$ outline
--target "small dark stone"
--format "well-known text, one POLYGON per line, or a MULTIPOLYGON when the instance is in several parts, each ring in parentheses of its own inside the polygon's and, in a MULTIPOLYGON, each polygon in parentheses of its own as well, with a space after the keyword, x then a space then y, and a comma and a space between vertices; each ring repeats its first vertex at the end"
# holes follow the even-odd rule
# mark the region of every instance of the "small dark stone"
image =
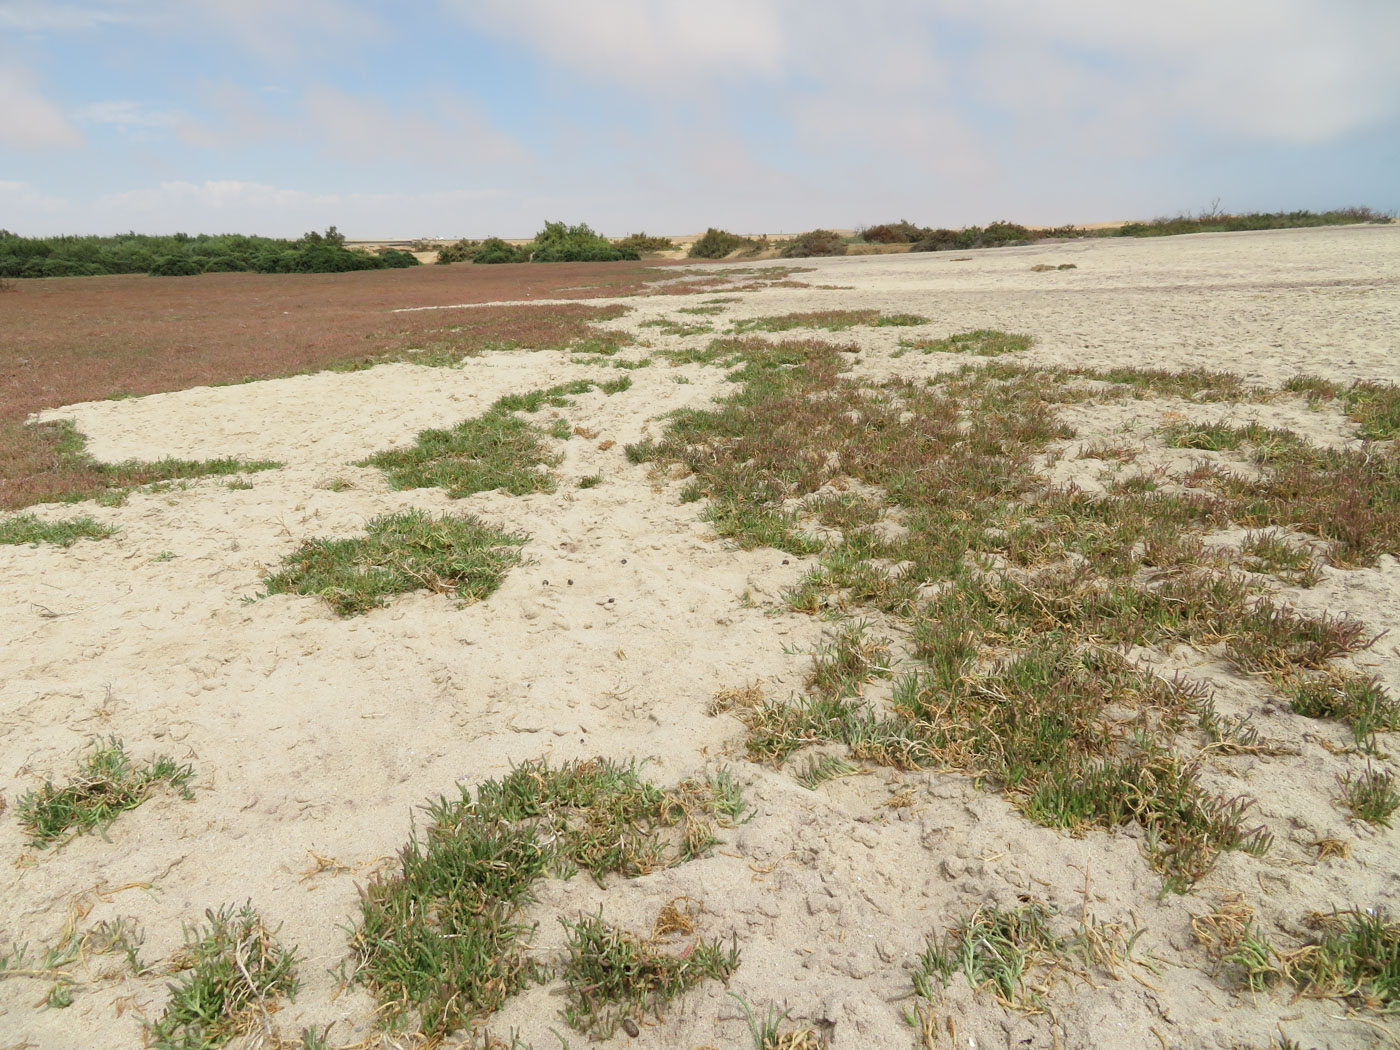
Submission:
POLYGON ((547 579, 542 581, 542 585, 547 587, 548 585, 549 587, 549 582, 547 579))
POLYGON ((568 585, 571 586, 575 583, 572 579, 568 579, 567 582, 568 585))
POLYGON ((623 558, 622 560, 621 558, 621 564, 627 564, 628 559, 627 558, 623 558))
POLYGON ((639 1027, 632 1019, 627 1018, 622 1021, 622 1027, 629 1037, 636 1038, 639 1034, 639 1027))
POLYGON ((783 565, 787 565, 789 564, 789 560, 787 559, 783 559, 782 563, 783 565))

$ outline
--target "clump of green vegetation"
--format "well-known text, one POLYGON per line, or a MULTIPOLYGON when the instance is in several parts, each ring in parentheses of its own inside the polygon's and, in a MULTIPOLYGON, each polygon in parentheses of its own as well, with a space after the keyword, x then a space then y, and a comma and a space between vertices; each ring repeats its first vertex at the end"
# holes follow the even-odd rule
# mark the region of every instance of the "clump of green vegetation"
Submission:
POLYGON ((459 262, 473 262, 483 249, 484 241, 463 238, 453 243, 439 247, 436 261, 440 265, 446 265, 459 262))
POLYGON ((1084 379, 1127 387, 1137 398, 1150 397, 1175 396, 1200 402, 1246 401, 1256 397, 1268 397, 1268 392, 1249 388, 1236 374, 1203 369, 1170 370, 1119 367, 1105 369, 1083 368, 1071 370, 1068 374, 1084 379))
POLYGON ((1119 926, 1092 922, 1087 914, 1076 931, 1067 935, 1057 934, 1052 926, 1056 911, 1040 900, 1023 898, 1024 903, 1009 909, 992 904, 962 918, 943 935, 929 939, 912 976, 915 994, 925 999, 935 999, 939 988, 945 988, 955 973, 962 972, 974 990, 990 989, 998 1000, 1005 1005, 1038 1005, 1043 989, 1030 984, 1031 976, 1062 969, 1082 974, 1091 963, 1112 973, 1116 961, 1130 954, 1134 938, 1125 938, 1119 926))
POLYGON ((981 329, 972 331, 954 334, 942 339, 901 339, 899 345, 904 350, 918 350, 924 353, 969 353, 981 356, 998 356, 1003 354, 1019 352, 1029 349, 1033 341, 1030 336, 1003 332, 999 330, 981 329))
POLYGON ((755 240, 711 227, 703 236, 693 243, 687 254, 688 258, 715 259, 723 259, 742 249, 756 250, 759 244, 755 240))
POLYGON ((1100 235, 1131 237, 1171 236, 1180 234, 1297 228, 1360 223, 1387 223, 1393 221, 1391 217, 1365 207, 1335 209, 1319 213, 1305 210, 1289 212, 1231 214, 1221 212, 1214 207, 1195 216, 1182 215, 1172 218, 1158 218, 1148 222, 1132 222, 1100 235))
POLYGON ((54 495, 56 501, 73 502, 94 499, 118 505, 133 491, 152 484, 208 476, 227 476, 281 468, 283 463, 267 460, 245 461, 230 457, 198 461, 169 457, 151 462, 131 460, 115 463, 103 463, 95 460, 85 451, 86 439, 69 419, 37 424, 37 428, 52 433, 56 438, 54 450, 58 460, 58 469, 80 471, 97 475, 100 485, 54 495))
POLYGON ((744 997, 730 990, 727 994, 736 1000, 744 1011, 754 1045, 755 1050, 823 1050, 827 1043, 812 1027, 784 1030, 783 1023, 789 1016, 790 1010, 779 1011, 770 1003, 762 1020, 755 1015, 752 1007, 744 997))
POLYGON ((1040 237, 1029 229, 1021 225, 1005 221, 990 223, 987 227, 970 226, 960 230, 954 230, 943 228, 922 230, 923 235, 912 247, 912 252, 925 252, 1025 245, 1034 243, 1040 237))
POLYGON ((440 799, 428 807, 426 827, 400 851, 398 870, 376 877, 361 893, 361 919, 351 937, 355 979, 373 991, 390 1017, 414 1010, 424 1033, 441 1035, 498 1009, 508 996, 542 973, 525 955, 531 931, 518 918, 535 882, 549 872, 567 877, 584 868, 600 881, 610 872, 633 878, 702 856, 717 842, 716 829, 743 819, 745 807, 738 788, 726 771, 684 782, 667 792, 639 778, 636 767, 593 758, 551 769, 545 760, 523 763, 502 780, 482 783, 475 794, 463 786, 458 799, 440 799))
POLYGON ((1374 440, 1387 440, 1400 438, 1400 387, 1393 384, 1382 384, 1360 380, 1347 390, 1344 395, 1348 408, 1348 416, 1360 425, 1360 431, 1363 437, 1374 440))
POLYGON ((1349 773, 1339 778, 1343 802, 1352 812, 1355 818, 1377 826, 1390 827, 1390 817, 1400 805, 1400 791, 1396 785, 1396 777, 1389 770, 1383 769, 1378 770, 1368 764, 1366 772, 1354 775, 1349 773))
POLYGON ((184 276, 200 274, 251 271, 266 273, 313 273, 392 268, 418 265, 418 260, 409 253, 390 249, 375 253, 345 247, 345 238, 333 225, 323 233, 310 231, 297 240, 239 235, 185 235, 156 236, 131 233, 108 236, 66 236, 30 239, 0 229, 0 277, 62 277, 113 274, 147 273, 153 276, 184 276))
POLYGON ((840 235, 831 230, 817 229, 796 236, 784 246, 780 254, 785 258, 797 258, 841 256, 847 254, 847 244, 840 235))
POLYGON ((620 242, 614 244, 586 224, 567 225, 562 222, 546 222, 544 227, 535 237, 533 242, 520 250, 533 262, 602 262, 640 259, 640 253, 637 247, 620 242))
POLYGON ((725 312, 723 305, 700 305, 700 306, 681 308, 676 312, 692 315, 711 316, 725 312))
POLYGON ((1320 580, 1320 574, 1311 551, 1307 546, 1297 543, 1278 530, 1248 533, 1240 548, 1243 564, 1249 571, 1272 574, 1289 583, 1305 587, 1313 586, 1320 580))
POLYGON ((578 482, 578 487, 582 489, 588 489, 597 487, 603 483, 603 476, 601 472, 580 478, 578 482))
POLYGON ((1283 683, 1282 690, 1290 699, 1292 708, 1298 714, 1313 718, 1337 718, 1349 726, 1357 743, 1370 746, 1377 731, 1400 729, 1400 705, 1376 677, 1334 672, 1325 676, 1294 679, 1283 683))
POLYGON ((249 903, 236 911, 230 907, 206 912, 207 926, 185 929, 185 945, 177 955, 174 968, 188 973, 170 987, 171 999, 160 1019, 149 1026, 155 1050, 212 1050, 236 1036, 253 1031, 282 998, 295 998, 298 987, 295 950, 285 949, 249 903))
POLYGON ((478 602, 493 593, 520 558, 519 548, 527 538, 489 528, 474 516, 445 514, 437 518, 421 510, 414 509, 379 516, 368 523, 365 537, 309 540, 283 559, 283 569, 264 578, 266 595, 293 594, 321 597, 340 617, 356 615, 384 606, 391 595, 424 589, 451 595, 465 603, 478 602))
POLYGON ((929 323, 929 319, 918 315, 906 314, 883 314, 876 310, 832 310, 828 311, 797 312, 783 315, 736 320, 731 327, 732 333, 739 334, 756 331, 779 332, 800 328, 811 328, 832 331, 843 331, 859 326, 882 327, 911 327, 929 323))
POLYGON ((138 768, 134 766, 120 739, 113 737, 94 743, 92 753, 82 760, 77 773, 68 783, 60 787, 47 780, 41 788, 26 793, 18 802, 18 814, 21 824, 32 836, 31 843, 41 848, 91 830, 108 827, 121 812, 134 809, 143 803, 160 783, 165 783, 188 799, 193 797, 186 786, 193 773, 191 766, 179 764, 163 755, 138 768))
POLYGON ((32 514, 21 514, 0 520, 0 544, 28 544, 36 546, 45 543, 68 548, 81 539, 105 539, 115 534, 115 528, 98 523, 89 516, 57 521, 45 521, 32 514))
POLYGON ((571 1027, 596 1039, 608 1039, 625 1020, 640 1018, 650 1011, 659 1014, 663 1006, 704 979, 726 981, 740 963, 737 947, 724 948, 717 942, 698 939, 678 956, 594 916, 567 923, 569 956, 561 969, 568 999, 563 1016, 571 1027))
POLYGON ((680 322, 676 322, 666 318, 657 318, 639 323, 639 327, 656 328, 660 330, 662 334, 677 336, 688 336, 713 332, 713 325, 709 323, 702 323, 688 324, 680 322))
POLYGON ((1208 716, 1209 696, 1186 680, 1164 681, 1114 652, 1118 647, 1187 645, 1221 652, 1240 670, 1290 678, 1367 647, 1375 639, 1355 619, 1307 616, 1269 595, 1267 581, 1238 571, 1242 558, 1282 557, 1256 543, 1248 555, 1205 542, 1205 534, 1235 523, 1254 529, 1286 527, 1334 541, 1333 562, 1400 550, 1397 507, 1385 501, 1391 465, 1279 440, 1266 454, 1257 477, 1194 476, 1187 493, 1124 482, 1096 495, 1053 486, 1037 470, 1039 456, 1073 434, 1057 417, 1057 405, 1161 390, 1203 396, 1239 383, 1216 375, 1120 371, 1090 374, 990 363, 926 381, 858 382, 850 378, 844 348, 816 340, 777 342, 719 339, 693 358, 729 366, 736 391, 713 408, 676 413, 664 438, 628 447, 633 462, 677 463, 689 473, 680 498, 707 501, 704 517, 740 546, 765 545, 820 558, 789 596, 790 607, 834 619, 868 608, 899 620, 905 640, 895 661, 878 652, 884 640, 851 636, 815 661, 806 697, 762 702, 742 711, 752 757, 780 761, 808 745, 842 743, 851 761, 964 770, 1009 797, 1031 820, 1070 829, 1140 825, 1148 858, 1171 890, 1185 890, 1209 871, 1221 850, 1267 851, 1269 832, 1249 822, 1250 800, 1216 798, 1177 744, 1183 734, 1200 733, 1216 753, 1242 753, 1265 745, 1208 716), (891 709, 862 699, 861 684, 897 665, 891 709), (871 498, 811 500, 815 494, 852 483, 879 493, 871 498), (885 512, 899 517, 895 535, 876 528, 885 512), (827 527, 821 538, 803 530, 810 515, 827 527))
POLYGON ((925 238, 931 231, 927 228, 918 226, 905 220, 894 223, 885 223, 865 228, 859 231, 860 239, 867 243, 877 244, 912 244, 925 238))
MULTIPOLYGON (((497 488, 514 495, 553 491, 557 480, 546 468, 556 465, 561 457, 548 449, 546 439, 565 439, 569 436, 568 425, 543 428, 518 417, 515 412, 533 413, 545 406, 566 407, 571 396, 587 392, 598 385, 585 379, 568 384, 500 398, 482 416, 470 418, 447 430, 431 429, 420 432, 411 448, 381 451, 356 464, 380 468, 395 489, 441 487, 454 499, 497 488)), ((612 383, 602 386, 607 394, 625 388, 612 383)))
POLYGON ((676 246, 670 238, 658 236, 650 236, 642 232, 629 235, 613 242, 613 246, 623 252, 635 251, 640 256, 657 254, 676 250, 676 246))
POLYGON ((1323 934, 1318 940, 1288 955, 1287 970, 1304 995, 1355 999, 1370 1009, 1391 1012, 1400 1004, 1400 924, 1379 911, 1352 910, 1319 917, 1323 934))

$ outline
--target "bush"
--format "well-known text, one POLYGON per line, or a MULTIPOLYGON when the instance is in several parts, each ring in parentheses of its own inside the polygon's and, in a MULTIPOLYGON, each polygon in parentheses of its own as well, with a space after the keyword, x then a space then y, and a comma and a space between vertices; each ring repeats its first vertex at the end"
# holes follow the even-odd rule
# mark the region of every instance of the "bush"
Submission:
POLYGON ((1029 229, 1021 225, 1002 220, 991 224, 981 231, 978 247, 997 247, 1010 245, 1034 243, 1038 238, 1029 229))
POLYGON ((1038 239, 1037 235, 1024 226, 1006 221, 997 221, 986 227, 971 226, 959 231, 942 228, 923 231, 924 235, 910 250, 917 252, 952 250, 965 250, 977 248, 1032 244, 1038 239))
POLYGON ((481 240, 470 240, 463 238, 452 244, 439 247, 437 261, 439 265, 443 265, 458 262, 473 262, 484 246, 481 240))
POLYGON ((887 223, 867 228, 859 232, 865 243, 895 244, 917 243, 934 231, 909 223, 906 219, 895 223, 887 223))
POLYGON ((487 264, 512 263, 526 261, 525 253, 497 237, 491 237, 480 243, 472 259, 474 263, 487 264))
POLYGON ((420 260, 410 252, 389 248, 379 250, 378 257, 385 268, 406 268, 420 265, 420 260))
POLYGON ((971 231, 957 231, 945 228, 925 230, 925 235, 912 246, 911 251, 916 252, 947 251, 966 248, 974 246, 975 235, 969 239, 963 236, 971 231))
POLYGON ((649 236, 643 232, 629 235, 612 243, 615 248, 625 251, 629 250, 636 251, 639 255, 672 251, 677 247, 670 238, 655 236, 649 236))
POLYGON ((203 272, 208 273, 231 272, 242 272, 247 270, 248 266, 234 256, 222 255, 208 259, 203 266, 203 272))
POLYGON ((693 258, 722 259, 743 248, 757 249, 757 241, 711 227, 705 234, 692 245, 687 256, 693 258))
POLYGON ((568 226, 561 222, 546 222, 544 229, 536 235, 529 258, 533 262, 617 261, 627 259, 635 260, 640 258, 640 253, 634 248, 622 248, 615 246, 606 238, 592 230, 587 224, 568 226))
POLYGON ((192 259, 186 256, 167 255, 157 260, 149 272, 153 276, 179 276, 196 275, 202 272, 200 266, 192 259))
POLYGON ((802 258, 820 256, 838 256, 847 254, 847 247, 841 236, 833 231, 819 229, 804 233, 793 239, 783 248, 781 255, 786 258, 802 258))

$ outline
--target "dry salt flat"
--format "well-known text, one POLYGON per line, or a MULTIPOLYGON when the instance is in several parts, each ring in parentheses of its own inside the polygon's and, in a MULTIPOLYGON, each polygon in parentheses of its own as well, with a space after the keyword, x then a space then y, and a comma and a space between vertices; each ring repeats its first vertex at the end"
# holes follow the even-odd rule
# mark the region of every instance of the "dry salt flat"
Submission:
MULTIPOLYGON (((1238 990, 1215 975, 1190 923, 1230 889, 1247 894, 1263 920, 1286 926, 1308 911, 1353 906, 1400 909, 1400 832, 1356 826, 1333 802, 1342 731, 1261 702, 1258 684, 1188 651, 1137 654, 1166 674, 1181 668, 1211 683, 1223 714, 1246 714, 1302 755, 1208 762, 1202 778, 1223 795, 1252 794, 1277 843, 1264 858, 1229 852, 1193 894, 1164 896, 1136 832, 1069 834, 1031 824, 1009 802, 958 774, 873 769, 808 790, 786 769, 748 762, 738 720, 707 713, 715 691, 754 682, 775 697, 798 693, 828 625, 781 602, 810 563, 774 550, 739 551, 717 537, 675 479, 626 461, 624 445, 664 432, 666 412, 703 407, 732 389, 721 368, 652 361, 624 392, 573 397, 556 492, 516 497, 493 491, 455 502, 436 489, 392 491, 379 472, 353 462, 483 411, 500 395, 623 373, 552 352, 491 353, 446 370, 404 364, 70 406, 44 415, 73 420, 99 459, 238 456, 283 461, 240 490, 215 477, 133 496, 122 506, 41 506, 43 518, 87 513, 121 532, 67 549, 0 546, 0 772, 11 809, 0 820, 0 948, 55 943, 68 929, 126 916, 143 929, 150 972, 138 979, 105 957, 80 969, 71 1007, 42 1009, 43 981, 0 979, 0 1047, 138 1047, 166 1001, 167 961, 205 910, 250 900, 302 957, 300 995, 272 1017, 290 1046, 303 1026, 333 1024, 329 1045, 415 1046, 409 1036, 377 1034, 374 999, 337 978, 361 886, 402 847, 420 804, 538 757, 636 759, 659 785, 726 764, 755 813, 707 858, 632 880, 545 882, 530 910, 540 959, 564 943, 558 917, 592 913, 645 933, 661 905, 681 895, 703 901, 702 933, 737 944, 743 958, 728 989, 822 1035, 831 1047, 1266 1048, 1282 1027, 1303 1046, 1358 1049, 1400 1043, 1400 1023, 1334 1002, 1238 990), (355 535, 372 516, 409 507, 468 512, 529 538, 522 563, 487 600, 467 607, 422 591, 347 621, 308 596, 249 600, 278 561, 309 537, 355 535), (979 906, 1030 898, 1143 932, 1114 980, 1058 976, 1039 1011, 1007 1008, 957 977, 936 1004, 933 1034, 915 1029, 909 974, 928 937, 979 906), (46 777, 63 778, 93 737, 120 736, 137 758, 165 753, 194 765, 193 801, 161 796, 57 850, 34 850, 14 818, 15 797, 46 777), (1316 863, 1309 844, 1330 835, 1351 841, 1351 857, 1316 863)), ((719 321, 811 310, 872 309, 925 315, 928 325, 839 332, 859 377, 932 376, 967 362, 954 354, 899 354, 898 339, 993 327, 1035 336, 1023 364, 1223 369, 1272 387, 1301 372, 1336 380, 1400 381, 1400 226, 1061 243, 991 251, 804 261, 808 287, 741 292, 719 321)), ((1106 466, 1072 452, 1099 439, 1131 440, 1176 470, 1187 458, 1155 436, 1167 416, 1288 427, 1321 444, 1354 444, 1354 426, 1337 409, 1296 400, 1202 405, 1165 398, 1063 409, 1075 431, 1055 476, 1092 488, 1106 466)), ((1284 591, 1304 612, 1352 613, 1385 636, 1355 662, 1400 691, 1400 564, 1387 555, 1374 569, 1326 570, 1318 587, 1284 591)), ((691 990, 634 1038, 621 1030, 600 1046, 750 1047, 743 1007, 713 982, 691 990)), ((559 1046, 561 995, 547 984, 517 995, 491 1024, 538 1048, 559 1046)), ((634 311, 616 322, 659 350, 709 339, 661 335, 642 324, 713 296, 625 298, 634 311)))

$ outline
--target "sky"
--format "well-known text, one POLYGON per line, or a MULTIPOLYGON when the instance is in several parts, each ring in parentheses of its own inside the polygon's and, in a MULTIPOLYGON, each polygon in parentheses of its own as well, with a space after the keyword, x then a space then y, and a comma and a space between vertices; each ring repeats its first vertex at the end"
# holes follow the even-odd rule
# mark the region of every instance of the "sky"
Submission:
POLYGON ((1043 225, 1195 213, 1350 206, 1400 210, 1400 0, 590 0, 0 0, 0 227, 20 233, 238 232, 293 236, 333 224, 353 238, 530 236, 547 220, 588 223, 601 232, 683 234, 715 226, 742 232, 791 232, 901 220, 952 227, 1003 219, 1043 225))

